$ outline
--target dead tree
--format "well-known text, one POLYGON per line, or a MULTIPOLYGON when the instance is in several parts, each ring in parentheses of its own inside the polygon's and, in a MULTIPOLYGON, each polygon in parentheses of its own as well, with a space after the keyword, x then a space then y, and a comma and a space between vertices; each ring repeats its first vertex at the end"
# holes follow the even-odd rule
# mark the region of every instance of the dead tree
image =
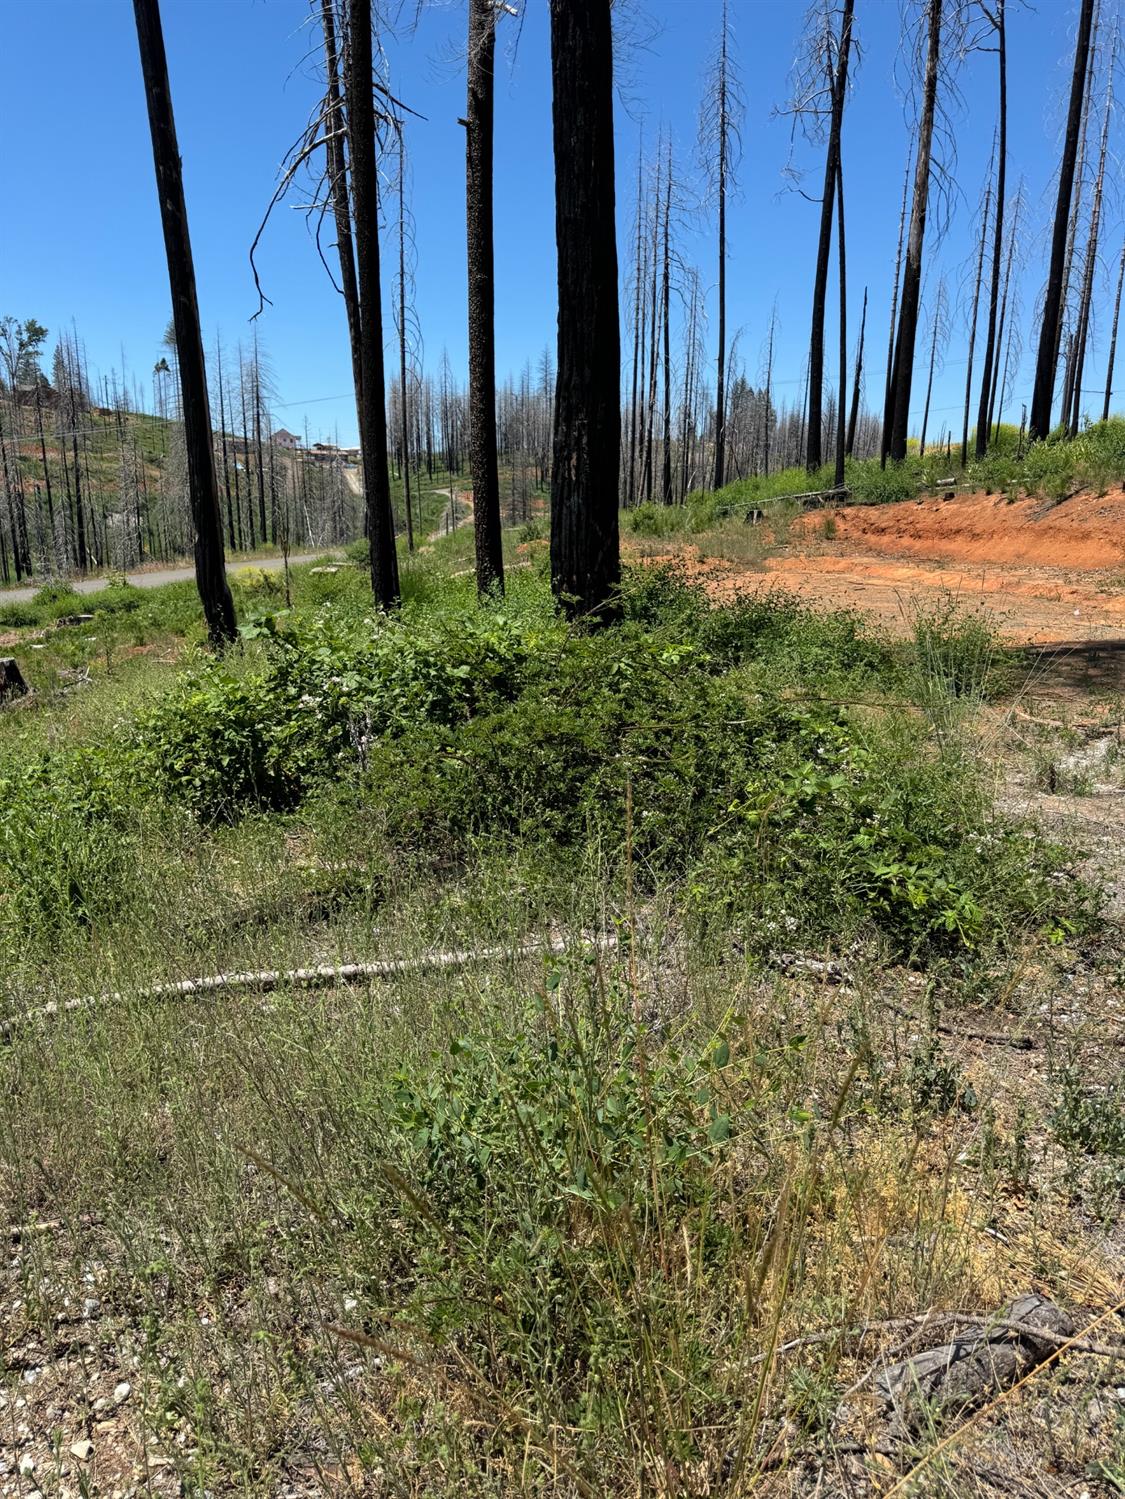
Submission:
POLYGON ((1069 422, 1069 432, 1072 437, 1077 435, 1081 412, 1081 394, 1092 308, 1094 274, 1097 261, 1110 123, 1113 112, 1113 80, 1116 69, 1117 35, 1115 26, 1106 78, 1106 92, 1098 161, 1084 261, 1084 267, 1075 337, 1075 350, 1070 377, 1071 403, 1069 410, 1064 406, 1063 418, 1069 422))
POLYGON ((908 150, 904 174, 889 324, 888 347, 884 392, 884 415, 881 439, 881 460, 884 464, 889 450, 892 412, 894 361, 894 349, 903 254, 905 249, 906 215, 911 166, 913 162, 913 142, 908 150))
POLYGON ((1081 0, 1066 131, 1061 161, 1052 237, 1051 257, 1044 300, 1028 433, 1033 438, 1045 436, 1050 431, 1057 355, 1061 322, 1064 262, 1089 57, 1094 0, 1081 0))
POLYGON ((643 138, 638 151, 633 312, 633 347, 632 352, 628 466, 626 480, 626 504, 631 507, 636 503, 637 493, 636 473, 638 426, 638 371, 641 354, 641 336, 644 313, 644 279, 642 247, 644 214, 642 188, 643 178, 643 138))
POLYGON ((671 418, 670 290, 671 286, 671 245, 670 228, 672 185, 672 146, 669 134, 666 150, 664 215, 662 257, 663 386, 662 501, 665 505, 672 504, 671 418))
POLYGON ((357 277, 361 314, 361 418, 360 431, 372 588, 376 602, 386 609, 396 606, 401 596, 389 482, 382 321, 380 253, 378 231, 378 186, 373 89, 371 0, 349 0, 349 27, 345 101, 351 178, 357 277))
POLYGON ((1000 333, 998 327, 1004 224, 1007 142, 1007 66, 1005 0, 994 0, 993 9, 984 0, 980 0, 981 10, 995 32, 998 63, 998 128, 995 217, 988 314, 976 433, 975 452, 978 459, 985 455, 991 423, 990 414, 995 374, 994 367, 999 361, 1000 333))
POLYGON ((968 438, 974 357, 987 233, 991 210, 992 176, 992 161, 990 160, 987 176, 984 200, 982 205, 980 239, 973 289, 970 329, 966 367, 966 379, 961 450, 961 467, 966 467, 968 459, 968 438))
POLYGON ((837 489, 844 487, 845 467, 845 396, 847 380, 847 321, 845 228, 842 160, 838 159, 836 175, 837 222, 838 228, 839 308, 839 382, 836 406, 836 428, 834 484, 837 489))
POLYGON ((1118 332, 1123 289, 1125 285, 1125 241, 1123 241, 1118 273, 1106 374, 1102 420, 1109 420, 1118 332))
POLYGON ((842 196, 837 192, 837 178, 840 170, 842 128, 853 27, 854 0, 844 0, 839 13, 831 0, 826 0, 810 12, 810 24, 804 40, 805 56, 797 71, 793 96, 787 109, 812 139, 820 138, 827 124, 827 143, 820 207, 820 224, 814 278, 809 356, 808 419, 805 462, 810 473, 820 468, 823 458, 824 331, 833 219, 842 196))
POLYGON ((134 10, 147 102, 172 301, 191 507, 195 538, 195 572, 210 639, 217 648, 234 640, 237 630, 233 602, 225 571, 222 525, 215 470, 208 393, 194 271, 158 0, 134 0, 134 10))
POLYGON ((723 0, 719 48, 706 83, 700 123, 700 144, 704 166, 717 206, 718 305, 715 416, 714 489, 722 488, 726 481, 726 359, 726 314, 727 202, 741 149, 740 122, 743 106, 740 79, 731 55, 731 39, 727 0, 723 0))
POLYGON ((857 430, 863 365, 865 331, 868 295, 868 290, 865 285, 855 365, 851 404, 849 416, 845 452, 847 458, 853 455, 857 430))
POLYGON ((939 282, 937 294, 931 316, 931 343, 926 392, 919 443, 919 457, 924 456, 935 369, 938 369, 939 345, 943 348, 948 331, 946 318, 947 312, 945 281, 943 277, 939 282))
POLYGON ((335 224, 341 290, 345 306, 358 421, 362 421, 362 366, 361 343, 362 335, 359 298, 348 195, 345 141, 346 132, 341 95, 340 72, 335 17, 335 0, 321 0, 321 15, 325 55, 326 83, 325 116, 325 142, 327 186, 335 224))
POLYGON ((493 238, 493 140, 496 15, 495 0, 469 0, 467 136, 467 214, 470 467, 473 487, 476 576, 480 595, 504 589, 497 449, 494 309, 495 293, 493 238))
POLYGON ((917 157, 910 227, 907 244, 898 329, 895 344, 892 390, 893 403, 889 450, 891 461, 900 462, 906 458, 909 411, 921 284, 923 247, 928 207, 941 46, 943 0, 927 0, 927 41, 922 110, 919 124, 917 157))
POLYGON ((558 292, 557 386, 554 417, 550 555, 553 590, 569 615, 604 624, 616 616, 620 570, 617 485, 620 449, 620 361, 613 132, 613 51, 610 0, 550 0, 558 292))
POLYGON ((406 182, 406 157, 404 124, 402 120, 397 121, 399 167, 398 182, 398 313, 400 436, 402 457, 401 464, 408 551, 414 551, 414 534, 411 499, 410 474, 410 421, 408 395, 407 331, 407 276, 406 263, 407 219, 405 190, 406 182))

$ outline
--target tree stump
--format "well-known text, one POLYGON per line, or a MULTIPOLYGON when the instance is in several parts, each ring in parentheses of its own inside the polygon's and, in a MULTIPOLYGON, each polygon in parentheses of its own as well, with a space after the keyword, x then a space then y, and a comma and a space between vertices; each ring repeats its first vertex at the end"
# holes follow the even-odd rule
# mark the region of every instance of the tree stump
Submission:
POLYGON ((27 695, 30 690, 14 658, 0 658, 0 705, 19 697, 27 695))

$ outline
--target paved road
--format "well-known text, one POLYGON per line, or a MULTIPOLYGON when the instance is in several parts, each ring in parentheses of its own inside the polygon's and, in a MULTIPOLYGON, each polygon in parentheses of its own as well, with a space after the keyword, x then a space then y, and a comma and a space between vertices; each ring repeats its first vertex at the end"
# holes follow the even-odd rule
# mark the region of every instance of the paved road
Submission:
MULTIPOLYGON (((195 575, 193 567, 178 567, 126 573, 128 583, 137 587, 149 588, 175 582, 193 580, 195 575)), ((281 571, 284 565, 283 557, 275 557, 247 559, 228 563, 227 573, 236 572, 245 566, 271 571, 281 571)), ((41 579, 30 586, 0 591, 0 605, 30 601, 46 580, 41 579)), ((73 586, 80 594, 90 594, 120 580, 120 574, 90 579, 72 579, 73 586)), ((326 551, 290 555, 290 566, 311 562, 330 553, 326 551)))

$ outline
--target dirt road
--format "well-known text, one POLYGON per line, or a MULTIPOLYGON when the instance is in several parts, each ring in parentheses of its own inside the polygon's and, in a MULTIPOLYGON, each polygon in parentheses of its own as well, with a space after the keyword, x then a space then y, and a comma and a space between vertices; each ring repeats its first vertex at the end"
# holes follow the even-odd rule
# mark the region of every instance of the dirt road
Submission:
MULTIPOLYGON (((194 568, 181 566, 130 572, 125 575, 126 581, 133 586, 151 588, 174 582, 194 580, 194 568)), ((250 567, 267 571, 281 571, 284 566, 284 558, 274 557, 246 559, 230 562, 227 567, 228 574, 235 574, 241 569, 250 567)), ((28 586, 0 591, 0 605, 31 601, 36 593, 48 580, 40 579, 28 586)), ((121 574, 113 576, 70 580, 79 594, 91 594, 121 581, 121 574)), ((290 555, 290 566, 311 562, 330 553, 323 551, 290 555)))

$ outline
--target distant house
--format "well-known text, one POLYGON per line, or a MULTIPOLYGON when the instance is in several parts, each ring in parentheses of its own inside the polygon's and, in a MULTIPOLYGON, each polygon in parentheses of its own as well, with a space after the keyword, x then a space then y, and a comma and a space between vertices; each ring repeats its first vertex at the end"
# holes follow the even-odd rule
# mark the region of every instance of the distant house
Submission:
POLYGON ((291 450, 298 450, 302 444, 301 438, 285 429, 279 429, 272 434, 272 443, 276 446, 291 450))

